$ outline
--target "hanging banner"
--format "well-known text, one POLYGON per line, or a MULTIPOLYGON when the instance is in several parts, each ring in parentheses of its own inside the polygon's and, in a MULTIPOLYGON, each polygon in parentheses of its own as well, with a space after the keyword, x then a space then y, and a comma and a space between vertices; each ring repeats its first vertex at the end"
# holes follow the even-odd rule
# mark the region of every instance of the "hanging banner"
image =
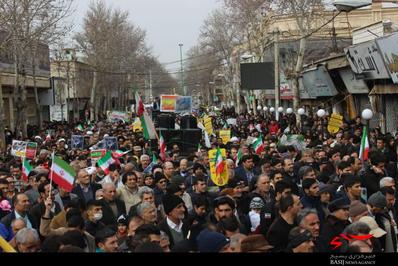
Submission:
POLYGON ((107 117, 109 122, 115 123, 119 121, 128 122, 130 121, 130 114, 126 112, 116 111, 108 111, 107 113, 107 117))
POLYGON ((336 134, 340 129, 341 125, 342 125, 343 117, 337 114, 333 113, 330 118, 329 121, 327 128, 328 132, 332 134, 336 134))
POLYGON ((231 130, 229 129, 227 130, 220 130, 219 133, 219 137, 222 139, 223 143, 223 144, 227 144, 231 138, 231 130))
MULTIPOLYGON (((218 177, 216 173, 216 165, 215 161, 217 150, 218 149, 213 149, 213 150, 208 151, 211 176, 212 181, 218 186, 225 186, 228 182, 228 174, 227 165, 225 164, 224 170, 220 176, 218 177)), ((224 162, 226 159, 226 150, 224 149, 220 149, 224 162)))

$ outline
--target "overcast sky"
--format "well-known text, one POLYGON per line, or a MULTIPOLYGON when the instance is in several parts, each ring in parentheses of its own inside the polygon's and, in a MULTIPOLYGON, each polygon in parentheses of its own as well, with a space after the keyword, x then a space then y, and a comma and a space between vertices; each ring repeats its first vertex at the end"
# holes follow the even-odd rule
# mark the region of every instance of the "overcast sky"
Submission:
MULTIPOLYGON (((176 61, 180 60, 179 43, 184 44, 183 51, 185 52, 196 43, 199 33, 200 26, 211 11, 220 6, 219 0, 105 0, 106 3, 114 8, 118 8, 124 11, 129 11, 131 20, 134 24, 139 26, 147 32, 147 44, 153 48, 154 55, 158 57, 161 63, 176 61)), ((83 18, 88 8, 90 0, 75 0, 76 10, 73 20, 75 25, 75 31, 80 31, 82 27, 83 18)), ((167 68, 178 68, 178 65, 168 65, 167 68)))

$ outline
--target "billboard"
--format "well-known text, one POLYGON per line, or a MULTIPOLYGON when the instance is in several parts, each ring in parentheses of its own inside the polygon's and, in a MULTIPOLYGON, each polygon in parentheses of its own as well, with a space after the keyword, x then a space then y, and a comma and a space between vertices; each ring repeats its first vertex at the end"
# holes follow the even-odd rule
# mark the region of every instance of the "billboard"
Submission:
POLYGON ((192 111, 192 96, 167 95, 161 95, 160 98, 161 99, 160 110, 162 112, 185 113, 191 113, 192 111))

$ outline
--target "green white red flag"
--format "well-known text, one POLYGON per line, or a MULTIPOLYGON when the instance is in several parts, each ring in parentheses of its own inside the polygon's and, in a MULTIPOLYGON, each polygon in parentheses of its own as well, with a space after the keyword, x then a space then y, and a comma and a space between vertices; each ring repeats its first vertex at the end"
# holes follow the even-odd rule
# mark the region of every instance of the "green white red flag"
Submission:
POLYGON ((225 163, 222 156, 221 150, 218 148, 216 153, 215 160, 216 171, 216 175, 219 176, 223 173, 225 165, 225 163))
POLYGON ((147 140, 154 139, 158 139, 155 127, 153 122, 146 111, 145 110, 142 100, 137 91, 135 96, 136 100, 136 113, 138 118, 139 116, 141 123, 141 125, 143 129, 143 134, 145 139, 147 140))
POLYGON ((163 161, 165 161, 166 157, 166 145, 163 137, 161 133, 160 134, 159 144, 160 156, 163 161))
POLYGON ((103 157, 97 162, 99 167, 103 170, 106 175, 110 174, 109 173, 109 167, 110 165, 115 163, 116 162, 114 158, 112 157, 112 153, 113 152, 109 151, 104 155, 106 156, 103 157))
POLYGON ((367 131, 367 127, 365 126, 363 130, 363 135, 362 135, 360 151, 359 156, 362 161, 364 161, 368 160, 369 148, 369 143, 367 131))
POLYGON ((53 160, 51 168, 50 175, 51 180, 57 184, 60 187, 64 188, 66 191, 71 192, 72 190, 76 174, 74 170, 69 164, 58 157, 57 156, 53 156, 53 160))
POLYGON ((262 140, 262 136, 261 135, 253 142, 253 146, 256 154, 258 155, 262 154, 261 153, 264 149, 264 145, 262 140))
POLYGON ((130 150, 128 151, 124 151, 126 152, 119 150, 117 150, 113 152, 112 153, 113 158, 116 158, 117 159, 122 157, 130 152, 130 150))
POLYGON ((29 173, 31 172, 33 168, 31 166, 26 158, 23 158, 22 169, 22 176, 24 181, 27 182, 28 180, 29 173))
POLYGON ((236 166, 237 168, 243 155, 242 151, 241 150, 240 148, 236 156, 235 161, 236 166))

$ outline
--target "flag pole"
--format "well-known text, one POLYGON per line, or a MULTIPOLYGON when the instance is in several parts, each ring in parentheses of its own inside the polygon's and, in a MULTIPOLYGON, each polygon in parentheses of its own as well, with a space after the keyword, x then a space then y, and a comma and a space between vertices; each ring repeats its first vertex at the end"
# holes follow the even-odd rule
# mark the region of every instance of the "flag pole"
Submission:
POLYGON ((49 198, 51 198, 52 187, 53 177, 53 169, 54 161, 55 153, 53 150, 52 157, 52 163, 50 171, 50 185, 49 198))

